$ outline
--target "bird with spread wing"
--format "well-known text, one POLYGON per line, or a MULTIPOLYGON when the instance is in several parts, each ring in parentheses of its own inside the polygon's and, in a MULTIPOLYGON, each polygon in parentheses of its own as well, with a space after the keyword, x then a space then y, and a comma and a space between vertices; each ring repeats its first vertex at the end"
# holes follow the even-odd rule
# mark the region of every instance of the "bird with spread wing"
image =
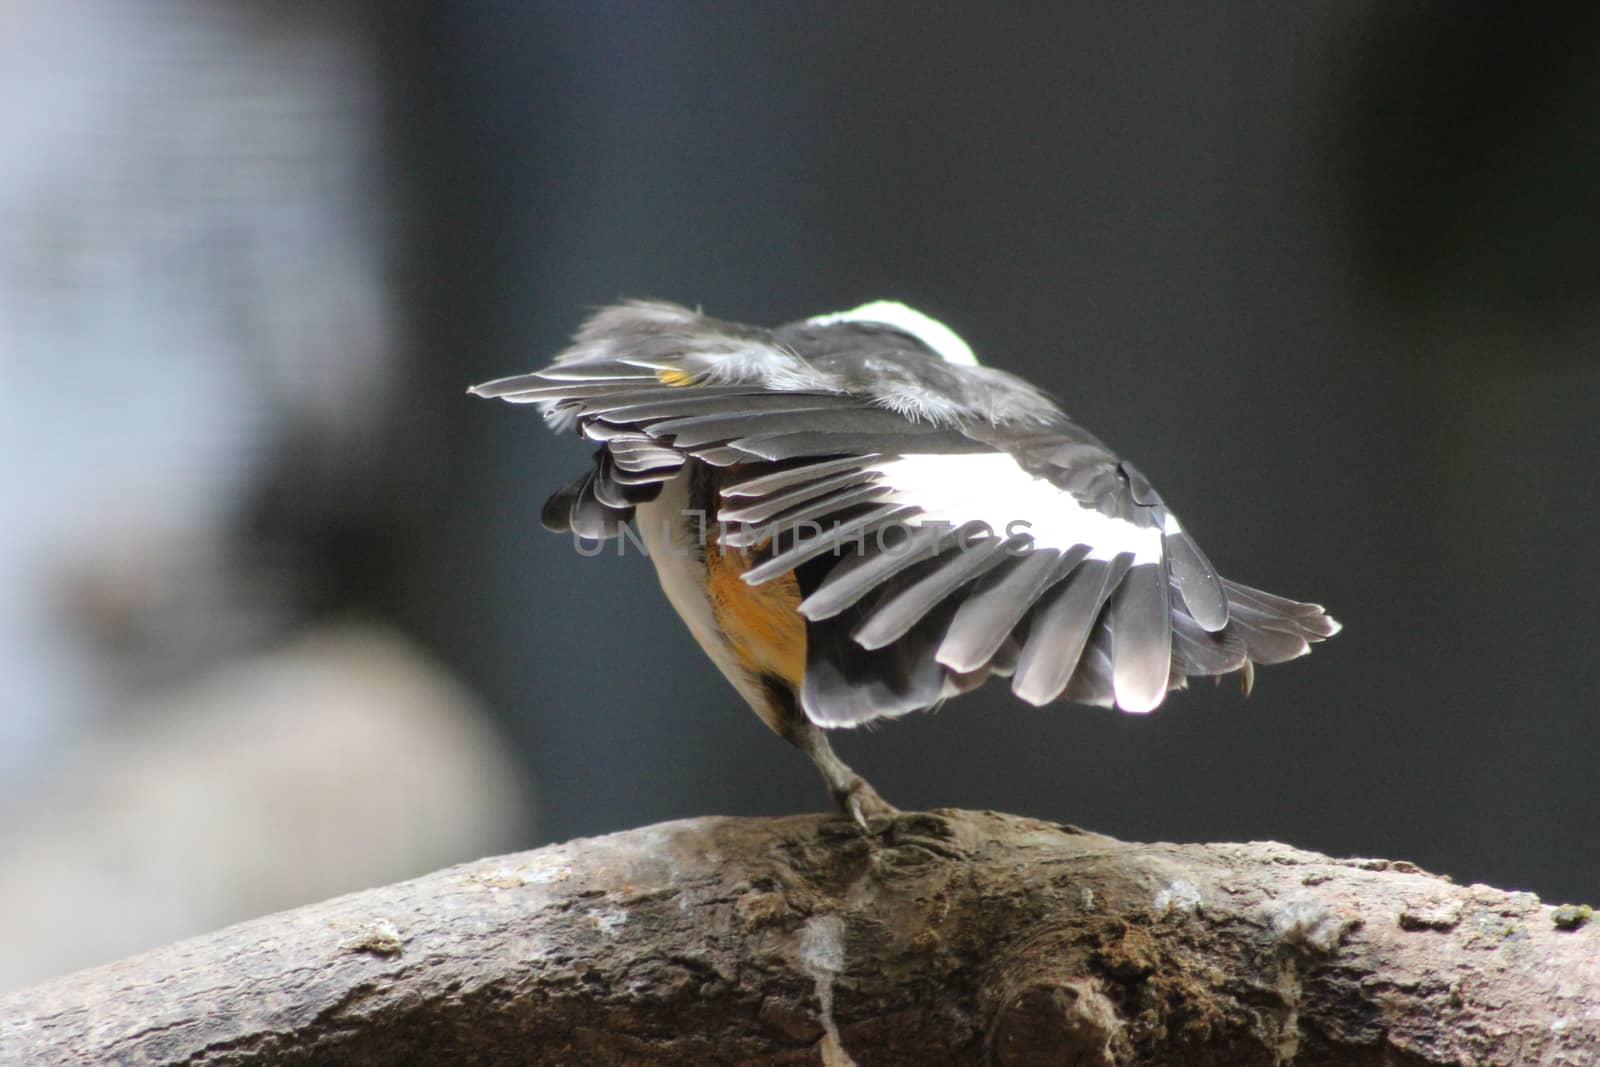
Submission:
POLYGON ((833 752, 824 732, 929 708, 996 675, 1030 705, 1067 701, 1148 713, 1191 677, 1240 673, 1248 690, 1255 665, 1291 660, 1340 629, 1321 606, 1275 596, 1220 577, 1143 474, 1069 419, 1046 394, 1012 374, 980 365, 969 346, 948 327, 899 303, 882 301, 769 329, 724 322, 671 303, 635 301, 599 310, 549 368, 476 386, 474 394, 538 406, 550 426, 599 443, 592 468, 548 499, 541 516, 545 527, 591 540, 621 537, 632 520, 670 601, 706 653, 769 727, 811 756, 840 807, 860 823, 893 809, 833 752))

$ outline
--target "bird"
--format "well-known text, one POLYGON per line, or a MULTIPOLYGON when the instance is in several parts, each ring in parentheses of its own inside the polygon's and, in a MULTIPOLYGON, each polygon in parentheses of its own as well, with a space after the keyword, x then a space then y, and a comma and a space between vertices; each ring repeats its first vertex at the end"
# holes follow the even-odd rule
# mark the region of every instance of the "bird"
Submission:
POLYGON ((1248 695, 1256 667, 1300 657, 1341 627, 1320 605, 1287 599, 1222 577, 1140 470, 1072 420, 1048 393, 1013 374, 980 363, 972 347, 946 324, 899 302, 882 300, 769 328, 733 323, 666 300, 632 300, 597 309, 549 367, 472 387, 473 395, 536 406, 550 428, 598 443, 592 465, 544 503, 541 524, 586 544, 625 537, 650 556, 664 593, 704 652, 767 726, 811 758, 839 809, 863 828, 897 810, 835 754, 826 734, 933 708, 998 676, 1027 704, 1073 703, 1149 713, 1191 678, 1238 673, 1248 695))

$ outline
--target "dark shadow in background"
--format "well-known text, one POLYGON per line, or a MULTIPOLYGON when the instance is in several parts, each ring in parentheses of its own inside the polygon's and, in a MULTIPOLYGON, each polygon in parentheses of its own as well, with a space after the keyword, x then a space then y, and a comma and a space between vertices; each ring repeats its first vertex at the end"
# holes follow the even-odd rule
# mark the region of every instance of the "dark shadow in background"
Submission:
POLYGON ((625 295, 673 298, 735 320, 774 323, 887 296, 949 321, 990 362, 1033 378, 1151 476, 1228 575, 1331 607, 1348 629, 1308 659, 1262 673, 1254 698, 1204 685, 1145 718, 1092 709, 1019 707, 1000 686, 843 743, 844 753, 899 805, 996 807, 1146 839, 1277 839, 1338 854, 1393 854, 1454 875, 1564 897, 1594 897, 1600 848, 1588 826, 1600 740, 1592 643, 1597 522, 1596 347, 1597 36, 1592 14, 1530 19, 1501 4, 1462 18, 1446 6, 1165 8, 587 4, 416 5, 391 33, 395 133, 413 201, 402 290, 419 337, 411 441, 396 488, 405 532, 365 566, 369 595, 398 610, 510 718, 536 776, 548 838, 602 832, 671 816, 813 810, 824 802, 810 766, 762 728, 694 647, 639 557, 583 559, 536 523, 541 500, 587 461, 580 441, 551 439, 533 412, 469 400, 466 384, 540 365, 593 306, 625 295))

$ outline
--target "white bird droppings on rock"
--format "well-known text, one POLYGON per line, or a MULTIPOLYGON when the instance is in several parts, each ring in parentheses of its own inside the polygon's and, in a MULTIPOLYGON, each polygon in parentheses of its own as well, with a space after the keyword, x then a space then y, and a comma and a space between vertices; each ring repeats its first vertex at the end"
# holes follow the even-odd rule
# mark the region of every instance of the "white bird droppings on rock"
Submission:
POLYGON ((833 1017, 833 983, 835 976, 843 971, 845 962, 843 918, 836 915, 816 915, 807 920, 803 928, 799 949, 799 958, 803 968, 815 981, 821 1023, 824 1033, 820 1050, 824 1067, 858 1067, 842 1046, 839 1031, 833 1017))
POLYGON ((625 925, 629 917, 628 912, 622 908, 600 909, 589 909, 587 914, 591 918, 602 935, 609 937, 615 937, 618 929, 625 925))
POLYGON ((1358 925, 1358 920, 1341 914, 1322 899, 1307 892, 1269 903, 1265 909, 1273 930, 1286 943, 1324 954, 1335 952, 1348 931, 1358 925))
POLYGON ((1154 910, 1159 917, 1175 912, 1192 913, 1199 909, 1202 899, 1201 890, 1193 883, 1184 879, 1177 879, 1159 890, 1154 899, 1154 910))

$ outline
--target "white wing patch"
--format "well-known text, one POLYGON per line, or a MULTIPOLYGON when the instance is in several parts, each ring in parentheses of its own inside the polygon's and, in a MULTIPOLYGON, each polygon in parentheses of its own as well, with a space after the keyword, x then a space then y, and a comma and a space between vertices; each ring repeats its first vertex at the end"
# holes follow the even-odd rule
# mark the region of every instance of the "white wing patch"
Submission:
MULTIPOLYGON (((1159 563, 1163 557, 1162 527, 1142 527, 1084 505, 1069 493, 1027 472, 1005 453, 909 454, 873 464, 881 483, 893 489, 882 501, 918 507, 923 512, 909 523, 947 522, 954 526, 980 520, 1001 537, 1025 533, 1033 537, 1035 547, 1065 550, 1081 544, 1091 547, 1090 559, 1109 560, 1124 552, 1133 553, 1135 565, 1159 563)), ((1177 530, 1177 519, 1168 517, 1168 527, 1177 530)))
POLYGON ((904 304, 894 301, 881 300, 868 303, 850 310, 816 316, 805 320, 812 325, 823 326, 853 322, 884 324, 906 332, 924 343, 948 363, 977 367, 979 362, 970 346, 948 326, 904 304))

